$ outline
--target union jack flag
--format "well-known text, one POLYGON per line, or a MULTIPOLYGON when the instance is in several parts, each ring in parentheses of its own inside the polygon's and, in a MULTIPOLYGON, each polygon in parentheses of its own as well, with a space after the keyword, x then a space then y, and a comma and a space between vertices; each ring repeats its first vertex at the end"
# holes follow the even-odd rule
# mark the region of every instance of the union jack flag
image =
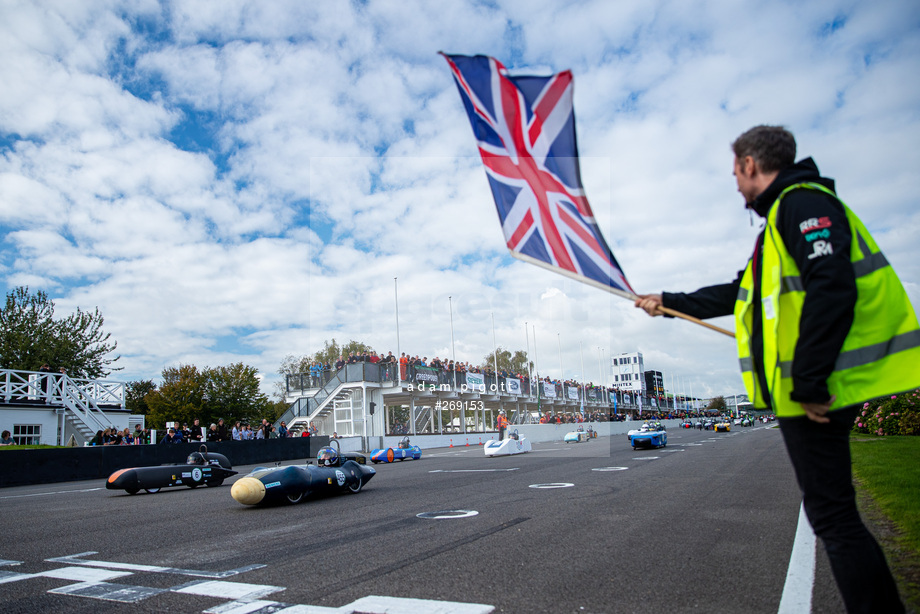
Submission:
POLYGON ((499 61, 492 57, 442 54, 448 62, 470 120, 493 195, 507 245, 513 256, 630 298, 635 295, 598 227, 584 192, 579 170, 573 103, 573 77, 569 70, 550 76, 511 76, 499 61))

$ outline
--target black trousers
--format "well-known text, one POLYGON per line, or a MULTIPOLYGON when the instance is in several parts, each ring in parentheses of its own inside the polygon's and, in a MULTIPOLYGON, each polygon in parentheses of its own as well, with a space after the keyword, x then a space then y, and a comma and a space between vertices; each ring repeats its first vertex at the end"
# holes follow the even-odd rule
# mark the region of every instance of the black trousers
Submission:
POLYGON ((803 493, 803 507, 814 531, 824 544, 835 579, 849 613, 901 613, 905 611, 882 550, 859 516, 852 479, 849 436, 856 415, 861 406, 852 406, 828 413, 830 424, 820 424, 803 417, 778 419, 798 483, 803 493))

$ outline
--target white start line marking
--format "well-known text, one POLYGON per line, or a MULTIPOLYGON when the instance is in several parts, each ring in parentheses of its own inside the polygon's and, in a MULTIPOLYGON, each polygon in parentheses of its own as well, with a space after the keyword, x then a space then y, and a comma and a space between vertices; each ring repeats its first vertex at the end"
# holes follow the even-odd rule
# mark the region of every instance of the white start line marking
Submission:
MULTIPOLYGON (((68 566, 37 573, 22 573, 0 570, 0 584, 24 581, 34 578, 52 578, 71 581, 75 583, 46 591, 51 594, 64 595, 122 603, 136 603, 151 597, 165 593, 205 596, 229 601, 204 610, 202 614, 267 614, 274 613, 297 614, 384 614, 395 612, 412 612, 418 614, 489 614, 495 610, 493 605, 369 595, 341 607, 329 607, 286 603, 263 598, 285 590, 287 587, 220 580, 214 578, 223 578, 266 566, 254 565, 227 571, 217 572, 82 559, 97 552, 86 552, 75 555, 46 559, 45 562, 64 563, 68 566), (206 578, 167 588, 157 588, 116 583, 109 581, 136 575, 138 573, 154 573, 198 576, 206 578)), ((475 516, 478 512, 466 510, 451 510, 431 513, 431 518, 453 518, 475 516)), ((0 559, 0 567, 22 565, 22 561, 0 559)))

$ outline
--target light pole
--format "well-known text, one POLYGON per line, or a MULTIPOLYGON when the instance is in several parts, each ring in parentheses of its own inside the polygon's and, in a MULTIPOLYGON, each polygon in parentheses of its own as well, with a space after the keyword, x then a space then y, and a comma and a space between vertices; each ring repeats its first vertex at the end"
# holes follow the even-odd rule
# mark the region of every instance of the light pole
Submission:
POLYGON ((561 334, 557 332, 557 339, 559 352, 560 368, 560 379, 563 383, 563 392, 564 390, 564 374, 562 358, 561 343, 561 334))
POLYGON ((397 277, 394 277, 394 287, 395 307, 396 327, 397 349, 397 371, 396 369, 397 377, 397 384, 399 381, 399 358, 401 357, 400 348, 399 318, 398 311, 398 286, 397 277))
POLYGON ((452 319, 452 296, 449 295, 449 315, 450 321, 451 341, 452 361, 454 362, 453 379, 453 389, 455 392, 457 388, 456 381, 456 360, 454 340, 454 335, 452 319))

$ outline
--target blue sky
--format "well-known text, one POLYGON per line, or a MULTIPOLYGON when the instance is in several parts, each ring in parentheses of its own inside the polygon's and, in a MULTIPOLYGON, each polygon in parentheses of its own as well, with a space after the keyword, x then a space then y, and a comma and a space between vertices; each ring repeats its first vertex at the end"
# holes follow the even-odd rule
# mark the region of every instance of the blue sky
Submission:
POLYGON ((456 359, 478 362, 492 349, 492 317, 499 346, 525 349, 525 325, 536 333, 538 362, 549 375, 600 380, 599 361, 619 352, 643 351, 647 367, 681 378, 698 396, 742 391, 732 340, 687 323, 646 318, 627 301, 509 258, 467 119, 446 64, 437 52, 493 55, 516 72, 574 71, 578 137, 586 192, 604 235, 637 291, 686 290, 730 280, 745 263, 756 235, 732 179, 730 141, 758 123, 783 124, 796 133, 801 157, 812 156, 879 241, 916 305, 920 296, 919 218, 913 179, 920 164, 920 4, 899 2, 648 2, 417 2, 135 1, 0 2, 0 290, 23 285, 48 292, 61 312, 99 307, 121 355, 119 379, 155 379, 168 365, 218 366, 242 361, 259 369, 270 393, 284 356, 313 353, 328 339, 366 341, 378 350, 450 357, 452 316, 456 359), (394 278, 398 278, 399 339, 396 334, 394 278))

